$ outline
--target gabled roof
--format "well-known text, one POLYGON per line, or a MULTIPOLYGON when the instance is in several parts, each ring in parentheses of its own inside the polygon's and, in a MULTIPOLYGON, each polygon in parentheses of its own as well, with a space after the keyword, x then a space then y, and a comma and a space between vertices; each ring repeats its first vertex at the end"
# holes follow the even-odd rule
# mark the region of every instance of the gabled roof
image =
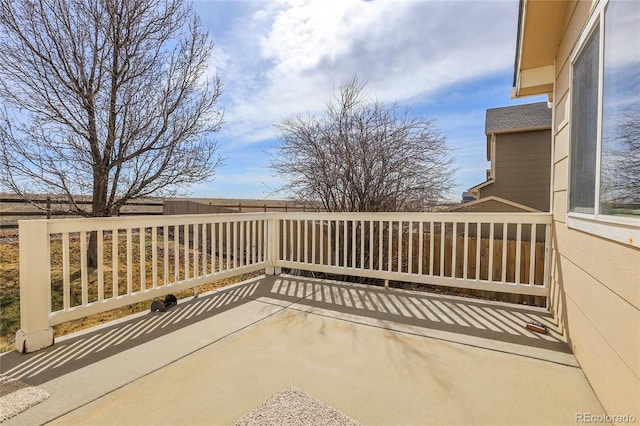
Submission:
POLYGON ((547 129, 551 129, 552 112, 545 101, 531 104, 519 105, 488 109, 486 113, 485 134, 525 131, 547 129))
POLYGON ((508 200, 495 196, 490 196, 484 198, 458 205, 449 209, 451 211, 467 211, 471 212, 476 211, 495 211, 504 212, 508 211, 535 212, 541 212, 539 210, 508 200))
POLYGON ((475 190, 483 188, 489 185, 494 183, 495 181, 494 179, 490 178, 472 187, 468 188, 467 192, 471 192, 475 190))

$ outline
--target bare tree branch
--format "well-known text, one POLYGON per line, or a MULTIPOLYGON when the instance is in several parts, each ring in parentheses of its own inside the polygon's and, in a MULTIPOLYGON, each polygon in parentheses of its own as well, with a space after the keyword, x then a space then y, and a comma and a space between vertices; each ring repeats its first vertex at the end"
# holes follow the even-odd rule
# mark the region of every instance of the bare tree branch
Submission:
POLYGON ((432 120, 412 115, 395 104, 389 107, 364 95, 365 86, 356 76, 340 87, 339 93, 328 103, 322 115, 300 114, 276 125, 280 135, 280 144, 272 155, 271 166, 286 182, 281 189, 298 199, 306 201, 320 201, 324 208, 330 211, 393 211, 426 209, 444 198, 453 185, 453 174, 451 150, 432 120))
POLYGON ((182 192, 193 183, 211 179, 221 160, 211 134, 219 130, 223 122, 223 111, 216 106, 223 87, 218 76, 205 76, 213 47, 193 10, 181 0, 8 0, 0 3, 0 100, 5 107, 0 112, 0 184, 28 200, 32 193, 56 194, 67 198, 66 211, 82 215, 105 216, 117 214, 121 206, 129 200, 151 195, 166 196, 182 192), (86 211, 74 201, 78 197, 90 197, 93 201, 92 210, 86 211))
POLYGON ((601 192, 600 196, 601 210, 606 214, 631 214, 636 215, 640 207, 640 109, 636 107, 630 107, 623 110, 613 118, 603 133, 601 192))

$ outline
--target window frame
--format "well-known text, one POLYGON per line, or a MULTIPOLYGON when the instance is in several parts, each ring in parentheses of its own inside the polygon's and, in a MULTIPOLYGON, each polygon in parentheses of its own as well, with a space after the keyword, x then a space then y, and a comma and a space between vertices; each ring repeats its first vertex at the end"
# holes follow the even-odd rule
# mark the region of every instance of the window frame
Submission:
POLYGON ((581 31, 577 41, 569 58, 570 65, 569 82, 569 107, 573 109, 573 82, 575 62, 582 53, 591 36, 598 25, 599 37, 598 68, 598 84, 597 91, 598 101, 596 141, 596 160, 594 213, 583 213, 571 211, 571 197, 572 185, 571 181, 572 141, 572 129, 569 125, 569 156, 568 183, 566 200, 567 216, 566 225, 570 228, 578 230, 636 247, 640 247, 640 218, 632 218, 601 214, 600 209, 602 143, 604 92, 604 59, 606 22, 605 15, 610 0, 603 0, 597 4, 587 22, 581 31))

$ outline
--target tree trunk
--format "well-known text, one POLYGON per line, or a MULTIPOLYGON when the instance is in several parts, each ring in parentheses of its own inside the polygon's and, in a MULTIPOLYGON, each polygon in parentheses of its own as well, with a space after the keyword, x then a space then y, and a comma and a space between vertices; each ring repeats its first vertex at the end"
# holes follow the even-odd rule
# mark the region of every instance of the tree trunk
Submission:
MULTIPOLYGON (((96 168, 94 170, 94 175, 93 196, 91 217, 104 217, 108 216, 107 205, 107 175, 96 168)), ((93 230, 90 234, 87 256, 87 266, 90 268, 97 268, 99 259, 97 253, 97 232, 93 230)))

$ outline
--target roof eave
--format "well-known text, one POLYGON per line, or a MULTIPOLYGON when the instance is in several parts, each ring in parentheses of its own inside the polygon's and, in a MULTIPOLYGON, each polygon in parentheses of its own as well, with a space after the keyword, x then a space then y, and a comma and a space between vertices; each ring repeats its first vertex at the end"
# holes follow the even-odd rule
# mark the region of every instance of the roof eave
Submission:
POLYGON ((511 94, 512 98, 546 94, 552 96, 555 77, 555 56, 561 38, 568 2, 561 1, 520 0, 519 7, 517 40, 514 70, 513 88, 511 94))

